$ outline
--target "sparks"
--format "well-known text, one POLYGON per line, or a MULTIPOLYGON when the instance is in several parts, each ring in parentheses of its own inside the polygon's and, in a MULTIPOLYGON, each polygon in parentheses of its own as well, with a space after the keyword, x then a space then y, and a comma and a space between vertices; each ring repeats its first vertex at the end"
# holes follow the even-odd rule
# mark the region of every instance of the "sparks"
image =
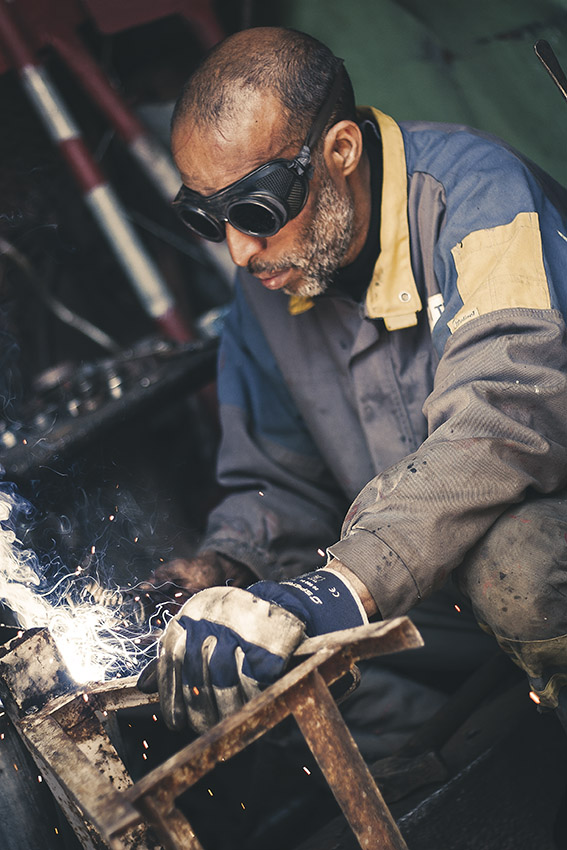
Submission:
MULTIPOLYGON (((112 604, 96 602, 92 599, 81 596, 83 577, 78 577, 81 567, 59 576, 55 583, 46 588, 44 573, 34 553, 24 549, 9 524, 16 501, 12 494, 0 490, 0 597, 14 613, 19 626, 18 637, 22 637, 25 631, 32 628, 47 628, 54 640, 72 678, 79 684, 90 682, 102 682, 127 671, 127 675, 138 671, 150 649, 146 643, 145 648, 135 644, 134 640, 141 633, 133 634, 125 628, 123 616, 120 612, 121 599, 112 604)), ((97 550, 91 545, 91 554, 97 550)))
POLYGON ((531 691, 530 690, 529 695, 530 699, 535 703, 539 705, 541 701, 539 697, 535 692, 531 691))
POLYGON ((303 766, 303 770, 307 775, 311 775, 311 771, 306 767, 308 766, 303 766))
POLYGON ((461 609, 458 604, 455 604, 454 606, 455 610, 459 613, 461 613, 461 609))
POLYGON ((325 553, 320 547, 317 551, 317 552, 321 557, 325 557, 325 553))

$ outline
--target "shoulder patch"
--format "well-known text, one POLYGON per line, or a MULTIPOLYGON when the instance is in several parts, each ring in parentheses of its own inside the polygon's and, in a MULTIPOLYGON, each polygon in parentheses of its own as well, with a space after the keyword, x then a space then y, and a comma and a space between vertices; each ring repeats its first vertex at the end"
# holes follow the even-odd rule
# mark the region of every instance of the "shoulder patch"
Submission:
POLYGON ((551 303, 549 288, 544 266, 538 213, 534 212, 521 212, 511 223, 471 233, 451 250, 457 271, 457 287, 464 305, 447 324, 452 334, 462 325, 478 316, 506 308, 550 309, 551 303))

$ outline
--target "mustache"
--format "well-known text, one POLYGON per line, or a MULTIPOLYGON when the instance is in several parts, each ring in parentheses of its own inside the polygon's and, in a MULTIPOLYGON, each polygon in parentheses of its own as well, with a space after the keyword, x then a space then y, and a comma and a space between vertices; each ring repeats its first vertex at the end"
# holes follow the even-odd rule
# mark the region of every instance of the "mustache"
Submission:
POLYGON ((290 268, 299 269, 303 267, 294 259, 285 257, 275 262, 269 263, 258 261, 253 259, 248 262, 247 267, 247 271, 253 275, 258 275, 264 273, 277 273, 290 268))

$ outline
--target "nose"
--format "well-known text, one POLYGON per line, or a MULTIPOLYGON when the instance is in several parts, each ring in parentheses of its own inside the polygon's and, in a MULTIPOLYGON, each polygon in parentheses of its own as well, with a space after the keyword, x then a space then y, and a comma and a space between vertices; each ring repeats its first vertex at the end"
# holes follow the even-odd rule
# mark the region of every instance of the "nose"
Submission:
POLYGON ((242 233, 227 222, 226 227, 226 239, 228 248, 232 259, 237 266, 246 267, 251 259, 261 252, 265 246, 265 238, 242 233))

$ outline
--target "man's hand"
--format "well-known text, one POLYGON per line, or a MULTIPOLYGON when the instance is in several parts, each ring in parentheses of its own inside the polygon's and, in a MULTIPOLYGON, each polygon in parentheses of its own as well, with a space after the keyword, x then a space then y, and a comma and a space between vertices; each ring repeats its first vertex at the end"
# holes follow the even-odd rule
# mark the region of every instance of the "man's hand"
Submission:
POLYGON ((257 578, 254 573, 246 566, 214 551, 210 550, 203 552, 191 559, 177 558, 157 568, 150 579, 151 584, 160 587, 164 593, 169 586, 173 595, 174 591, 183 590, 186 597, 209 587, 224 585, 228 583, 237 587, 246 587, 257 578))
MULTIPOLYGON (((283 674, 293 652, 304 638, 361 625, 368 620, 357 595, 344 577, 329 569, 322 569, 282 583, 262 581, 245 590, 233 587, 216 587, 205 590, 191 598, 168 625, 160 642, 157 665, 157 681, 164 720, 170 729, 182 729, 187 723, 200 734, 236 710, 283 674)), ((144 690, 149 690, 148 683, 152 677, 144 670, 138 684, 144 690)))

